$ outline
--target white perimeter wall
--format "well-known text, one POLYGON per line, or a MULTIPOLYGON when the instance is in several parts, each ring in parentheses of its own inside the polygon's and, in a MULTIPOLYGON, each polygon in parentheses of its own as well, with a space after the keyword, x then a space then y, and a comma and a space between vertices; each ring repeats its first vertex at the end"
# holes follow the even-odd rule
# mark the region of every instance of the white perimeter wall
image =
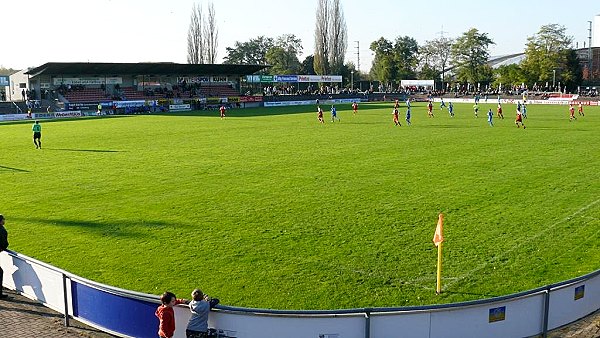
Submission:
MULTIPOLYGON (((421 337, 425 338, 480 337, 521 337, 538 335, 543 331, 546 297, 549 297, 548 330, 561 327, 600 309, 600 273, 596 272, 570 283, 538 290, 534 292, 484 301, 452 305, 448 307, 400 308, 388 311, 373 309, 368 318, 364 308, 348 314, 327 313, 323 314, 293 313, 276 314, 247 309, 214 309, 209 316, 209 326, 220 330, 232 338, 367 338, 366 329, 368 325, 370 338, 421 337), (490 310, 504 307, 503 318, 494 322, 490 310)), ((63 274, 68 280, 81 278, 20 254, 1 252, 0 265, 4 270, 4 286, 19 291, 31 299, 38 300, 56 311, 64 313, 63 274)), ((176 311, 176 338, 185 338, 185 329, 190 313, 186 306, 177 306, 176 311)), ((153 310, 135 323, 128 322, 127 328, 137 326, 153 333, 157 322, 153 310)), ((139 294, 124 290, 117 289, 120 299, 139 299, 139 294)), ((146 304, 152 309, 158 305, 158 295, 144 295, 146 304)), ((112 307, 108 302, 115 301, 115 294, 104 297, 100 291, 95 297, 104 298, 107 309, 112 307)), ((72 314, 71 289, 67 286, 67 300, 70 315, 72 314)), ((112 325, 99 320, 91 325, 101 329, 112 325)), ((84 309, 80 298, 78 311, 82 313, 101 309, 84 309)), ((108 286, 92 283, 88 287, 104 289, 108 286)), ((146 334, 132 334, 136 337, 154 336, 146 334)))

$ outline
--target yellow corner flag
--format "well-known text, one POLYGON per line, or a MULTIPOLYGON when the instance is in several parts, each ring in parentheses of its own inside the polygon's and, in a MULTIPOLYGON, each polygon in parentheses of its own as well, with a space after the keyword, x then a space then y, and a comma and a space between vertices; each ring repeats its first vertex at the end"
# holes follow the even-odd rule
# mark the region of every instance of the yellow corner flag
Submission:
POLYGON ((443 214, 441 213, 440 212, 437 225, 433 239, 435 246, 438 246, 444 241, 443 236, 443 214))
POLYGON ((436 293, 439 294, 441 293, 441 282, 442 260, 442 244, 444 240, 443 235, 443 213, 439 213, 438 221, 435 233, 433 239, 434 244, 437 246, 438 250, 437 274, 437 278, 436 293))

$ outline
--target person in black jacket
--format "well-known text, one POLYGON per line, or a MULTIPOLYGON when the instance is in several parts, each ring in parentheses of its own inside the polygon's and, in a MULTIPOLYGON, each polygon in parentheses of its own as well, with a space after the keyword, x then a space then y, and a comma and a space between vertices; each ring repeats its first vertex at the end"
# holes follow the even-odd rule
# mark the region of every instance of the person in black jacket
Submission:
MULTIPOLYGON (((8 234, 5 228, 4 229, 5 220, 4 216, 0 213, 0 252, 6 250, 9 244, 8 243, 8 234)), ((1 267, 0 268, 0 299, 4 299, 8 297, 7 295, 2 293, 2 289, 3 271, 1 267)))

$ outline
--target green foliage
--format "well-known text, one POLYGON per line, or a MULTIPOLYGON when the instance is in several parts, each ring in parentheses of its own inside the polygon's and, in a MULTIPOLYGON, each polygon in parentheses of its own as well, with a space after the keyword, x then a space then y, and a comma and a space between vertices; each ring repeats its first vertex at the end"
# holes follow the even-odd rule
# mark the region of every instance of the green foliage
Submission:
POLYGON ((402 37, 397 37, 394 44, 393 51, 395 66, 397 69, 396 79, 397 81, 405 79, 415 79, 416 74, 415 70, 418 62, 418 44, 415 39, 407 36, 402 37))
POLYGON ((519 85, 525 82, 527 84, 528 80, 523 70, 519 65, 515 64, 510 65, 504 65, 497 68, 493 70, 494 74, 494 80, 493 85, 496 89, 500 84, 507 85, 519 85))
POLYGON ((446 71, 450 59, 452 44, 455 42, 451 39, 442 37, 431 41, 427 41, 424 45, 419 47, 419 60, 420 62, 419 79, 431 79, 438 80, 440 79, 445 82, 446 78, 446 71))
POLYGON ((316 74, 314 68, 314 55, 308 55, 302 62, 300 66, 300 70, 299 73, 301 74, 310 75, 314 75, 316 74))
POLYGON ((489 57, 489 45, 494 44, 493 40, 488 37, 487 33, 480 33, 476 28, 472 28, 458 38, 452 46, 452 52, 451 50, 452 59, 451 63, 455 68, 456 79, 460 82, 467 82, 471 83, 484 82, 488 82, 492 80, 492 70, 487 64, 489 57))
MULTIPOLYGON (((2 211, 6 218, 12 249, 99 282, 157 295, 168 289, 184 296, 198 286, 228 305, 294 309, 319 309, 434 304, 477 299, 521 291, 579 276, 600 268, 600 201, 600 159, 594 151, 600 148, 600 108, 590 107, 583 118, 570 123, 566 106, 528 106, 527 130, 516 128, 511 117, 514 106, 505 105, 506 120, 496 120, 492 129, 483 118, 474 119, 471 104, 456 104, 456 118, 436 108, 436 118, 428 118, 424 104, 414 103, 412 126, 393 127, 390 104, 362 104, 354 117, 348 105, 337 105, 341 123, 317 124, 315 106, 262 109, 231 110, 223 121, 215 111, 191 113, 48 122, 42 121, 44 150, 35 150, 31 140, 31 123, 0 124, 0 177, 3 192, 2 211), (439 212, 445 213, 443 294, 435 296, 436 250, 431 241, 439 212)), ((495 107, 495 102, 479 104, 482 112, 495 107)))
POLYGON ((572 37, 567 36, 565 27, 557 24, 549 24, 541 27, 538 33, 533 36, 528 38, 527 46, 525 51, 526 57, 521 66, 528 75, 530 82, 553 82, 555 75, 557 82, 562 81, 574 86, 581 81, 581 70, 574 53, 571 49, 572 37))
POLYGON ((417 55, 418 53, 418 45, 415 39, 407 36, 402 37, 397 37, 394 43, 382 38, 370 44, 370 49, 375 52, 375 56, 371 70, 372 75, 378 80, 383 83, 398 82, 404 79, 414 79, 416 76, 416 69, 418 61, 417 55))
POLYGON ((561 73, 562 78, 566 87, 570 90, 574 91, 578 85, 582 84, 583 78, 583 74, 581 66, 575 50, 571 49, 565 51, 566 56, 565 65, 566 72, 561 73))
POLYGON ((380 39, 371 43, 370 50, 374 52, 375 56, 371 68, 371 76, 381 82, 386 83, 392 81, 395 77, 395 69, 393 59, 393 44, 382 36, 380 39))
POLYGON ((261 36, 242 43, 236 42, 234 48, 228 47, 226 48, 228 55, 224 58, 224 63, 233 64, 252 64, 269 65, 273 66, 267 72, 274 74, 296 74, 300 71, 301 67, 298 57, 302 52, 302 41, 293 34, 285 34, 274 39, 269 37, 261 36))
POLYGON ((276 39, 273 46, 269 49, 265 55, 267 63, 271 65, 272 67, 270 71, 273 74, 298 74, 301 67, 298 57, 302 52, 302 45, 301 40, 294 35, 290 34, 280 36, 276 39))
POLYGON ((247 42, 241 42, 236 41, 234 47, 226 47, 227 55, 224 59, 224 63, 229 64, 241 64, 264 65, 268 64, 266 54, 274 45, 274 39, 264 36, 260 36, 247 42))

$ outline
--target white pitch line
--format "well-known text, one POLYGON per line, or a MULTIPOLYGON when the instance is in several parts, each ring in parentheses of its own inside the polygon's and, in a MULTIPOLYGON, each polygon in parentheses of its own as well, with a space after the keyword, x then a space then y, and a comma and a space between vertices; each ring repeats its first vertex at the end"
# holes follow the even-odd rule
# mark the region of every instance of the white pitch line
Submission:
POLYGON ((544 230, 539 232, 535 235, 530 238, 526 241, 517 244, 508 250, 503 253, 505 254, 494 257, 491 261, 486 261, 473 269, 458 277, 453 281, 445 285, 442 289, 448 289, 452 287, 461 281, 486 267, 490 264, 494 262, 500 257, 512 252, 519 248, 524 244, 536 239, 551 230, 558 225, 566 221, 567 221, 597 204, 600 202, 600 199, 597 200, 583 207, 574 213, 554 223, 548 227, 544 230))

